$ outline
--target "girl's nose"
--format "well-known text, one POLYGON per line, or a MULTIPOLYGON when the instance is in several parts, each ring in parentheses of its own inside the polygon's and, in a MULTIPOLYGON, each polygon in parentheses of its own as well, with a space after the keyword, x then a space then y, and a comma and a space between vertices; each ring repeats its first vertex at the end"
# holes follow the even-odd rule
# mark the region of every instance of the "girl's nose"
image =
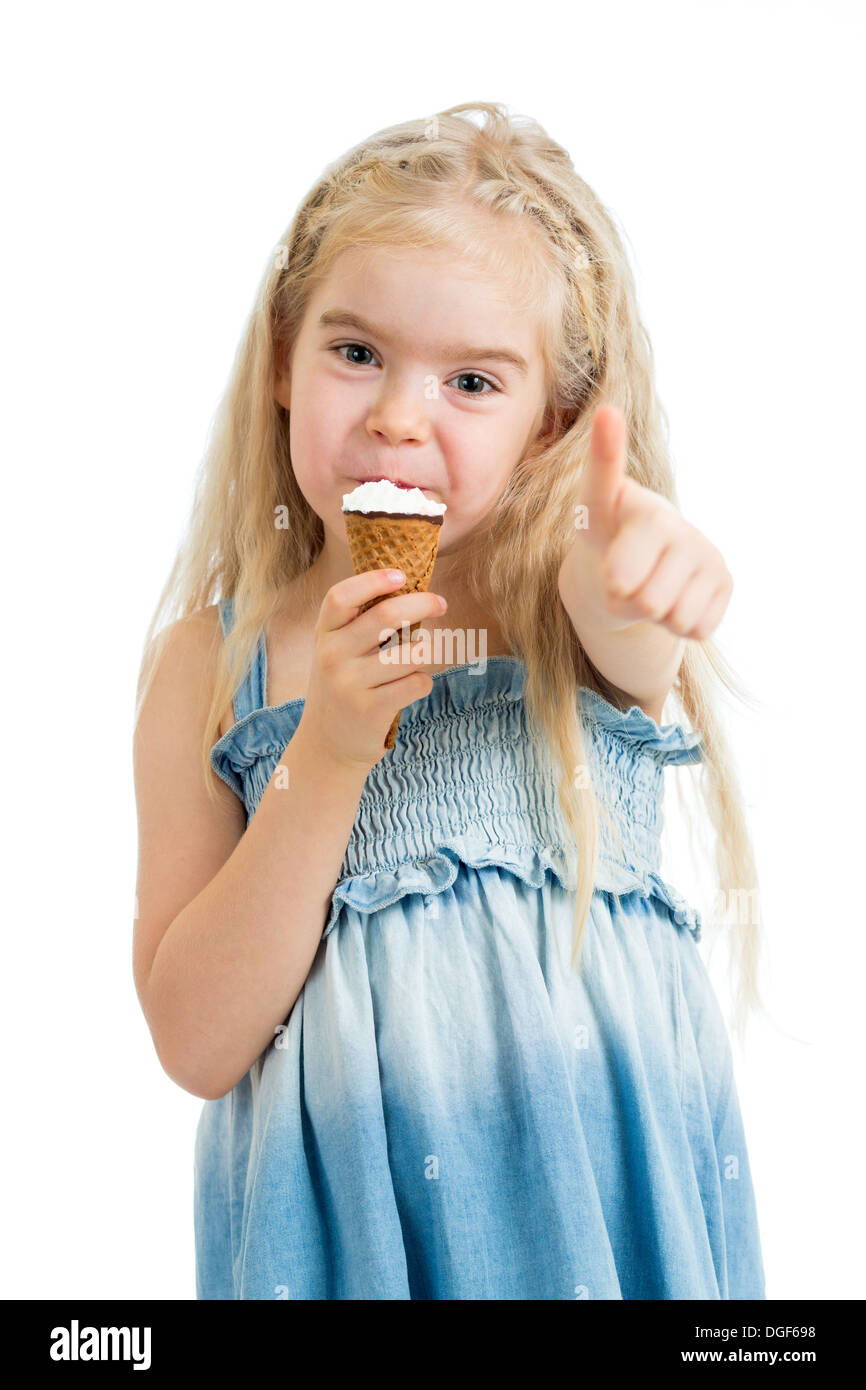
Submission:
POLYGON ((425 442, 429 438, 431 427, 427 405, 423 392, 423 383, 398 389, 382 390, 367 415, 367 428, 370 433, 382 435, 393 447, 403 442, 425 442))

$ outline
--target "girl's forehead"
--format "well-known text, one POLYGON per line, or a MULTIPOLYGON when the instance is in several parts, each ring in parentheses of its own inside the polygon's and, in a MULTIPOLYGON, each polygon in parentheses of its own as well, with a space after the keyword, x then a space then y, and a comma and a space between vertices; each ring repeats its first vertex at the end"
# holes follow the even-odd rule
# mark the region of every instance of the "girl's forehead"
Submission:
POLYGON ((542 265, 531 263, 526 246, 522 250, 513 240, 473 248, 471 252, 460 246, 410 246, 383 244, 346 247, 337 254, 320 282, 317 300, 342 288, 357 287, 365 273, 403 281, 407 284, 423 281, 430 274, 463 282, 477 293, 475 297, 501 301, 521 314, 536 317, 532 310, 544 293, 544 283, 549 273, 542 265))

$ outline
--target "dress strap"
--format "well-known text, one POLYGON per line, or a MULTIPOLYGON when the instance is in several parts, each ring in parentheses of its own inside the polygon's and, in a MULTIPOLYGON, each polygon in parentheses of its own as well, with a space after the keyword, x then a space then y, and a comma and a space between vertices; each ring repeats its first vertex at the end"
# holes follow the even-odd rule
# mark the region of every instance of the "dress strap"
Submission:
MULTIPOLYGON (((235 695, 233 706, 235 721, 239 722, 254 710, 264 708, 266 704, 266 648, 263 634, 261 633, 250 665, 235 695)), ((231 632, 234 621, 234 611, 233 598, 230 596, 220 600, 218 607, 220 621, 224 638, 231 632)))

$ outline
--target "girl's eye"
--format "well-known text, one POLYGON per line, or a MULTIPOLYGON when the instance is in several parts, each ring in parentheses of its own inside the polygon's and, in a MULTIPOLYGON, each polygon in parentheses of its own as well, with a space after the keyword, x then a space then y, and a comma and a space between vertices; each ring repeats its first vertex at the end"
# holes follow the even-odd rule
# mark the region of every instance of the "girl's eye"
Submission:
MULTIPOLYGON (((453 380, 472 380, 483 383, 489 387, 490 391, 461 391, 458 393, 476 396, 484 395, 501 390, 497 385, 479 374, 470 372, 459 373, 453 380)), ((369 353, 373 355, 370 349, 359 343, 349 343, 341 345, 337 345, 331 350, 341 355, 347 349, 351 352, 369 353)), ((355 361, 345 357, 342 359, 353 365, 369 365, 368 363, 355 361)))
MULTIPOLYGON (((458 375, 454 380, 473 380, 488 385, 493 393, 501 389, 486 378, 474 373, 466 372, 458 375)), ((478 395, 484 395, 489 393, 484 391, 472 391, 470 392, 460 392, 461 394, 478 395)))
MULTIPOLYGON (((371 350, 360 344, 346 344, 335 346, 332 350, 340 354, 347 348, 352 351, 359 351, 363 353, 370 353, 371 350)), ((356 365, 368 365, 365 363, 353 363, 356 365)), ((343 360, 348 361, 345 357, 343 360)))

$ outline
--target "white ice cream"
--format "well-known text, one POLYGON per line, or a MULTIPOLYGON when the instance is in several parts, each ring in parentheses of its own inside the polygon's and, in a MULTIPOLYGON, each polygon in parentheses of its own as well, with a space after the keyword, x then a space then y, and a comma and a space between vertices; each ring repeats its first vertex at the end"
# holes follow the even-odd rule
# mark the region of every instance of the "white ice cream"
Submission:
POLYGON ((342 510, 363 512, 380 511, 392 513, 417 514, 433 516, 443 516, 447 505, 427 499, 422 490, 416 487, 409 489, 399 487, 388 480, 364 482, 342 498, 342 510))

